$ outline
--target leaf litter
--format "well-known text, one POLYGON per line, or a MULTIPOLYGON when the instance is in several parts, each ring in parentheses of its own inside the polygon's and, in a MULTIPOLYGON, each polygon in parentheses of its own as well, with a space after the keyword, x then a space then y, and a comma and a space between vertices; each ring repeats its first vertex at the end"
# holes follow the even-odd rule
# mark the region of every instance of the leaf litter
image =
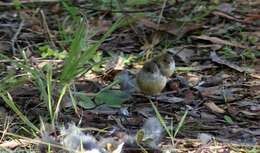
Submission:
MULTIPOLYGON (((259 127, 260 116, 259 111, 259 73, 258 69, 259 53, 258 25, 259 17, 252 5, 239 1, 235 4, 221 1, 212 3, 202 2, 179 2, 173 5, 167 2, 159 23, 154 17, 159 15, 160 11, 144 12, 144 17, 140 17, 130 23, 117 29, 99 48, 97 58, 91 60, 88 64, 95 64, 95 69, 81 76, 75 81, 73 94, 78 102, 76 109, 71 105, 62 109, 58 117, 59 124, 66 124, 72 121, 76 123, 81 122, 80 127, 89 127, 108 130, 105 133, 94 131, 88 132, 100 139, 109 138, 109 142, 105 142, 106 146, 113 143, 110 138, 117 139, 124 137, 130 137, 144 126, 145 117, 150 117, 155 115, 151 106, 146 98, 134 89, 135 66, 146 61, 145 57, 156 55, 165 49, 172 50, 175 54, 177 68, 181 68, 172 76, 163 92, 157 97, 151 97, 170 129, 175 131, 186 109, 189 108, 188 114, 175 140, 175 147, 170 146, 170 141, 165 134, 160 141, 159 149, 167 148, 176 152, 202 152, 208 150, 246 152, 244 146, 259 147, 260 142, 259 127), (120 78, 125 82, 120 84, 112 84, 119 73, 124 74, 120 78), (231 51, 236 53, 237 57, 228 57, 231 51), (245 56, 244 52, 250 52, 254 56, 245 56), (206 8, 206 4, 216 9, 206 8), (78 111, 77 116, 74 112, 74 108, 78 111), (130 55, 136 57, 131 60, 130 55), (179 48, 184 49, 178 53, 179 48)), ((71 41, 70 36, 75 30, 68 14, 58 2, 47 2, 38 3, 22 1, 23 5, 28 8, 19 12, 2 9, 5 3, 0 3, 0 7, 3 12, 0 17, 1 36, 0 47, 3 54, 13 58, 22 63, 30 63, 43 72, 45 63, 54 63, 54 81, 60 72, 63 63, 57 59, 64 50, 68 50, 71 41), (38 49, 46 44, 55 52, 61 52, 53 57, 42 57, 38 49), (22 20, 25 20, 19 32, 18 29, 22 20), (48 5, 57 4, 49 11, 48 5), (25 52, 26 58, 19 53, 25 52), (60 24, 66 25, 63 30, 60 24), (31 3, 36 4, 32 8, 31 3)), ((44 121, 48 123, 48 111, 40 96, 40 92, 30 77, 17 86, 7 86, 14 82, 19 82, 20 76, 26 72, 22 69, 14 68, 9 72, 7 67, 13 67, 12 63, 0 59, 0 69, 1 87, 5 91, 9 91, 21 111, 34 123, 39 123, 39 115, 43 117, 44 121), (8 78, 13 72, 17 78, 8 78)), ((84 15, 91 16, 87 26, 97 35, 91 34, 87 41, 92 43, 98 40, 109 28, 115 20, 116 16, 113 11, 93 10, 89 9, 84 15)), ((1 118, 1 125, 5 125, 6 116, 12 116, 12 123, 22 123, 17 117, 4 103, 1 98, 1 107, 5 110, 1 118)), ((6 130, 20 135, 20 127, 14 125, 6 130)), ((11 145, 7 147, 8 135, 1 140, 1 146, 13 149, 11 145)), ((53 99, 57 101, 58 92, 54 92, 53 99)), ((126 13, 134 19, 136 13, 126 13)), ((150 6, 139 6, 138 11, 150 6)), ((157 147, 148 152, 159 152, 157 147)), ((23 147, 22 144, 16 144, 15 148, 23 147)), ((78 5, 89 6, 79 1, 78 5)), ((13 3, 8 3, 8 7, 14 7, 13 3)), ((57 129, 53 137, 61 132, 57 129)), ((103 3, 101 7, 109 7, 103 3)), ((113 147, 107 147, 110 152, 113 147)), ((139 149, 136 145, 135 151, 139 149)), ((72 102, 70 98, 66 100, 72 102)))

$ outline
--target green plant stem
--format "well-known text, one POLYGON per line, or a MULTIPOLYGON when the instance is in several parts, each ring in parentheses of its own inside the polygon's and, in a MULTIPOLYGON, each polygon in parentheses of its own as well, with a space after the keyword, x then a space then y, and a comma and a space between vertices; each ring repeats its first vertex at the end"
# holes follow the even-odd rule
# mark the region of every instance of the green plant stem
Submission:
POLYGON ((4 95, 4 93, 0 93, 0 95, 4 101, 17 115, 23 122, 35 131, 37 132, 41 131, 24 115, 23 114, 17 107, 11 96, 7 91, 4 95))
POLYGON ((165 122, 157 108, 150 98, 148 98, 155 112, 157 117, 159 120, 161 124, 164 128, 171 139, 172 144, 174 147, 174 138, 172 134, 168 128, 165 122))
POLYGON ((53 120, 53 113, 52 106, 53 108, 52 99, 52 67, 50 66, 46 67, 48 68, 47 71, 47 77, 46 75, 47 81, 47 89, 48 103, 48 107, 51 120, 53 120))
POLYGON ((54 114, 53 121, 52 119, 52 123, 53 127, 56 119, 57 119, 60 108, 60 107, 63 97, 64 96, 69 85, 67 84, 65 84, 62 89, 58 100, 54 114))

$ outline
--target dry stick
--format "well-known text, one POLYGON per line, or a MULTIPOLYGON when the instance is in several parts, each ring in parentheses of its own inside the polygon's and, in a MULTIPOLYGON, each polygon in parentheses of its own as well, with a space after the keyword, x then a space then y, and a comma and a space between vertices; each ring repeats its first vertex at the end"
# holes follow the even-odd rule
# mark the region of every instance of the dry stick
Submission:
POLYGON ((13 56, 16 52, 15 43, 17 39, 17 38, 21 31, 23 27, 24 23, 24 19, 22 19, 16 32, 12 38, 11 41, 12 50, 13 56))
POLYGON ((52 36, 52 35, 48 26, 47 21, 45 17, 45 15, 43 11, 44 10, 40 10, 40 12, 42 19, 44 28, 47 32, 49 40, 52 46, 52 47, 56 48, 56 46, 53 41, 52 36))
POLYGON ((230 20, 231 20, 242 23, 249 24, 253 24, 249 22, 238 18, 234 16, 233 16, 230 14, 220 11, 215 11, 213 12, 212 13, 212 14, 218 16, 229 19, 230 20))
POLYGON ((167 1, 168 0, 164 0, 164 2, 161 10, 160 13, 157 24, 158 28, 159 27, 161 20, 162 16, 163 18, 163 13, 165 9, 167 1))

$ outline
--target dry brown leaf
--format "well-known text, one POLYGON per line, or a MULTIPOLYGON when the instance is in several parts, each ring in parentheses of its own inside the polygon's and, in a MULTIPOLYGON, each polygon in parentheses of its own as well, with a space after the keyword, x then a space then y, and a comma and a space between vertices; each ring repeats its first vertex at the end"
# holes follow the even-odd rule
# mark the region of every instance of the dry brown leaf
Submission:
POLYGON ((240 112, 248 116, 260 116, 260 113, 258 112, 250 112, 245 110, 241 110, 240 112))
POLYGON ((221 113, 221 114, 225 113, 225 110, 216 105, 214 102, 210 101, 207 102, 203 104, 206 106, 212 111, 216 113, 221 113))
POLYGON ((220 94, 221 92, 222 87, 220 86, 215 86, 211 87, 207 87, 207 88, 202 87, 198 87, 198 89, 203 97, 210 97, 215 95, 216 94, 220 94))
POLYGON ((210 58, 211 58, 213 62, 215 62, 219 64, 225 65, 231 68, 240 72, 254 72, 254 69, 243 67, 241 67, 230 62, 224 59, 222 59, 216 54, 217 53, 213 51, 213 52, 210 53, 210 58))
POLYGON ((171 103, 171 104, 183 102, 185 100, 182 98, 173 96, 169 96, 161 95, 163 96, 156 97, 158 101, 167 103, 171 103))
POLYGON ((212 114, 204 112, 203 112, 202 111, 200 115, 201 119, 210 121, 210 122, 214 121, 213 122, 217 119, 217 116, 211 113, 212 114))
POLYGON ((180 47, 177 47, 173 48, 169 48, 166 50, 174 54, 180 58, 181 60, 187 64, 190 63, 192 57, 194 57, 195 53, 196 52, 192 49, 180 47))
POLYGON ((27 140, 23 139, 18 139, 14 140, 6 141, 0 144, 0 147, 12 149, 18 147, 19 146, 24 147, 30 144, 31 143, 27 140))
POLYGON ((217 16, 220 16, 224 18, 225 18, 239 22, 244 22, 248 23, 246 21, 238 19, 234 17, 223 12, 217 11, 215 11, 211 13, 217 16))
POLYGON ((256 22, 254 21, 260 20, 260 14, 250 14, 242 21, 249 23, 256 22))
POLYGON ((223 45, 215 44, 207 44, 205 45, 197 45, 194 47, 199 48, 211 48, 213 50, 218 50, 223 47, 221 46, 223 45))
POLYGON ((183 95, 185 95, 184 100, 185 104, 189 105, 190 103, 191 105, 194 99, 194 96, 192 91, 190 90, 188 90, 184 92, 186 93, 183 95))
POLYGON ((224 45, 232 46, 245 49, 245 48, 249 48, 248 47, 240 44, 236 42, 232 42, 218 38, 219 37, 211 37, 206 35, 203 35, 199 36, 191 36, 191 38, 198 39, 207 40, 215 44, 219 44, 224 45))
POLYGON ((171 23, 161 24, 159 25, 147 19, 141 19, 140 22, 145 26, 149 28, 154 28, 152 29, 163 31, 174 35, 177 36, 187 34, 185 33, 190 32, 198 29, 202 27, 202 24, 194 24, 194 22, 191 26, 191 24, 185 24, 183 27, 182 25, 180 26, 175 23, 171 23))

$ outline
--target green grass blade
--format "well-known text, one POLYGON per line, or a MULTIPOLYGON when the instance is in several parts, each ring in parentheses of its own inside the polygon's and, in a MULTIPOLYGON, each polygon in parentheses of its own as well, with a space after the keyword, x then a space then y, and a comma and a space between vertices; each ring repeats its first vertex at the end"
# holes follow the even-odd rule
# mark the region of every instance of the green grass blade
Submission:
POLYGON ((46 76, 47 80, 47 88, 48 104, 47 106, 48 108, 51 120, 53 119, 53 113, 52 106, 53 108, 52 93, 52 65, 47 65, 47 72, 46 76))
POLYGON ((47 93, 45 89, 46 89, 45 80, 42 78, 44 78, 44 74, 33 67, 29 66, 26 65, 11 59, 8 57, 2 54, 0 54, 0 57, 4 59, 8 60, 13 64, 20 68, 21 68, 27 72, 29 72, 32 76, 35 81, 36 85, 40 91, 41 93, 41 97, 44 97, 46 101, 47 99, 47 93))
POLYGON ((174 144, 174 138, 172 134, 168 128, 163 118, 157 108, 151 100, 149 97, 149 100, 155 112, 157 117, 159 120, 161 124, 164 128, 171 139, 172 143, 173 146, 174 144))
POLYGON ((106 39, 108 37, 112 34, 112 32, 118 28, 123 22, 122 18, 119 18, 111 27, 104 35, 97 43, 93 45, 83 53, 83 55, 80 59, 81 62, 79 63, 84 63, 82 62, 87 61, 91 59, 96 52, 96 51, 100 46, 106 39))
POLYGON ((85 37, 85 25, 84 20, 80 20, 79 18, 79 27, 77 32, 75 33, 74 38, 72 41, 72 42, 67 58, 66 57, 65 62, 64 66, 63 71, 60 78, 62 83, 67 83, 71 81, 77 74, 76 74, 78 66, 80 61, 78 60, 81 55, 81 50, 83 41, 85 37))
POLYGON ((41 131, 31 122, 30 121, 23 113, 22 115, 22 113, 15 104, 15 103, 12 99, 11 95, 7 92, 6 94, 2 93, 0 93, 0 95, 4 101, 18 116, 25 124, 34 130, 38 132, 41 131))
POLYGON ((188 110, 186 110, 179 123, 178 124, 178 125, 176 129, 173 137, 175 138, 180 129, 183 125, 186 117, 188 113, 188 110))
POLYGON ((106 39, 108 37, 112 34, 112 32, 120 26, 122 20, 119 18, 103 36, 98 42, 92 45, 91 45, 86 49, 82 51, 82 46, 84 46, 85 39, 86 37, 85 35, 86 31, 84 20, 79 20, 79 27, 77 32, 75 33, 68 56, 65 61, 64 68, 62 73, 60 77, 62 83, 67 84, 65 83, 70 83, 78 74, 82 72, 83 71, 79 69, 82 67, 94 56, 97 50, 100 46, 106 39))
POLYGON ((59 114, 60 107, 62 100, 63 96, 64 96, 69 85, 67 84, 64 86, 63 87, 60 94, 56 107, 55 111, 53 115, 54 115, 52 121, 53 126, 54 124, 54 122, 57 117, 58 117, 58 112, 59 114))

